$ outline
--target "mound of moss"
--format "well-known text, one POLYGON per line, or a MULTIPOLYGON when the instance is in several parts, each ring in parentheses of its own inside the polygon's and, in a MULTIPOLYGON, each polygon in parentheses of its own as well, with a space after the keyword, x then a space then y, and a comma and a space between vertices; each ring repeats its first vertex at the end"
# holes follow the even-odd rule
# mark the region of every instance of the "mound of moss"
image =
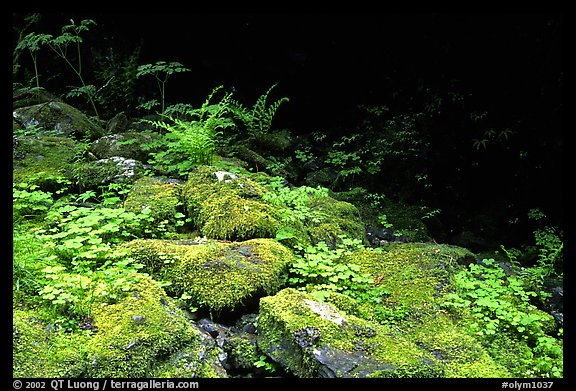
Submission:
POLYGON ((226 375, 219 369, 217 357, 222 351, 216 346, 207 344, 203 335, 188 319, 171 298, 167 296, 159 283, 143 275, 139 275, 139 283, 131 292, 115 304, 95 305, 91 313, 92 322, 90 330, 81 330, 69 333, 58 330, 37 320, 32 310, 13 309, 13 377, 85 377, 90 378, 113 377, 119 378, 146 377, 165 375, 171 377, 178 372, 178 363, 167 359, 185 349, 188 361, 189 375, 200 377, 222 377, 226 375))
POLYGON ((222 171, 215 167, 209 166, 201 166, 190 174, 188 180, 182 187, 182 198, 188 214, 192 219, 199 230, 200 234, 209 238, 227 240, 244 240, 256 238, 273 238, 279 226, 276 212, 273 207, 260 201, 264 189, 259 184, 245 176, 239 176, 235 174, 222 171))
POLYGON ((288 248, 271 239, 254 239, 242 242, 232 242, 211 241, 200 243, 192 241, 158 240, 135 240, 124 245, 130 256, 146 266, 144 270, 158 280, 170 282, 166 289, 173 297, 188 299, 191 305, 207 309, 216 315, 223 311, 233 311, 262 296, 272 294, 279 290, 287 282, 287 269, 292 260, 292 253, 288 248))
POLYGON ((69 138, 62 137, 46 136, 38 138, 33 136, 18 136, 13 139, 13 183, 24 183, 35 184, 45 191, 54 191, 61 187, 57 178, 65 178, 72 181, 72 172, 74 159, 81 150, 80 145, 75 141, 69 138))
POLYGON ((157 178, 145 176, 136 181, 124 202, 124 207, 127 211, 137 213, 147 210, 149 210, 150 216, 154 225, 162 224, 166 225, 169 229, 175 229, 177 219, 177 215, 180 211, 180 188, 178 183, 167 181, 157 178))
POLYGON ((316 301, 309 295, 291 288, 287 288, 272 296, 260 299, 260 312, 258 322, 258 344, 261 350, 288 371, 299 377, 442 377, 444 373, 443 368, 432 354, 410 342, 404 337, 393 335, 390 328, 337 310, 333 305, 316 301))

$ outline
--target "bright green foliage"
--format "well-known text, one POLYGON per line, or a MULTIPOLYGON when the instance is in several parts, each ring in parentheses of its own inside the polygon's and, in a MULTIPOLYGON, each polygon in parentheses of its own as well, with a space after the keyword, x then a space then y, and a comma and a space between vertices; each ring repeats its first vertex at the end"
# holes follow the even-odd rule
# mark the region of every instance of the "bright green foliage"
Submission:
POLYGON ((137 70, 136 77, 139 77, 147 75, 152 75, 155 79, 158 85, 161 97, 161 113, 164 113, 165 107, 165 85, 170 76, 176 73, 191 71, 178 62, 157 61, 155 64, 147 64, 139 66, 137 70))
POLYGON ((368 275, 360 273, 360 266, 339 262, 342 257, 352 254, 355 250, 363 248, 361 241, 343 237, 342 242, 333 250, 329 249, 325 242, 320 242, 314 246, 307 246, 302 256, 297 255, 295 261, 291 266, 290 271, 292 276, 289 281, 294 286, 306 291, 313 292, 316 297, 323 299, 331 292, 338 292, 362 300, 370 300, 370 296, 390 293, 386 291, 380 292, 372 291, 368 284, 373 281, 368 275))
POLYGON ((549 364, 544 372, 525 373, 526 376, 536 375, 542 377, 562 372, 561 351, 562 343, 548 335, 554 331, 555 323, 553 317, 537 309, 531 302, 531 298, 537 296, 536 292, 527 289, 527 282, 520 276, 507 276, 502 268, 492 259, 484 259, 482 264, 470 264, 468 270, 463 270, 454 277, 458 292, 445 295, 446 301, 443 305, 458 313, 470 314, 470 331, 482 338, 487 345, 497 335, 505 333, 511 338, 523 341, 533 348, 534 362, 543 364, 545 362, 549 364))
POLYGON ((233 122, 225 116, 228 111, 230 94, 226 94, 216 105, 211 103, 212 98, 221 87, 216 87, 200 108, 196 109, 185 107, 174 107, 169 111, 174 115, 162 115, 169 122, 161 121, 144 121, 168 132, 143 145, 150 153, 152 157, 151 162, 157 170, 170 174, 175 174, 181 177, 186 176, 194 166, 211 163, 214 155, 219 144, 223 129, 233 126, 233 122), (177 115, 188 119, 179 119, 177 115))
POLYGON ((341 239, 339 235, 343 234, 351 238, 360 239, 364 237, 364 228, 360 220, 358 210, 351 204, 337 200, 329 196, 328 188, 303 186, 292 188, 285 186, 281 177, 271 177, 264 184, 270 190, 264 194, 262 199, 276 208, 279 214, 281 224, 275 238, 292 247, 300 250, 309 244, 313 244, 323 241, 333 248, 341 239))
POLYGON ((282 103, 290 101, 287 97, 283 97, 267 106, 267 100, 269 95, 276 84, 274 84, 262 95, 256 101, 252 109, 249 109, 243 106, 240 102, 233 100, 231 108, 233 113, 238 117, 245 126, 250 136, 258 136, 269 132, 274 115, 282 103))
POLYGON ((16 221, 20 218, 27 218, 44 214, 49 208, 53 202, 52 194, 38 189, 38 185, 23 183, 13 183, 13 217, 16 221))

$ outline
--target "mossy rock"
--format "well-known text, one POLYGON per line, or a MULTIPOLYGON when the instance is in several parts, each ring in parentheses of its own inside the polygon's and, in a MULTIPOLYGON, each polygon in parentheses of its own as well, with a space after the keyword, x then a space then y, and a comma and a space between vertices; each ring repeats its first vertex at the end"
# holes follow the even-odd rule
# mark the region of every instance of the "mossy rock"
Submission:
MULTIPOLYGON (((13 376, 18 377, 75 377, 98 378, 106 377, 125 378, 138 378, 165 375, 171 377, 177 373, 177 363, 166 359, 186 348, 189 366, 196 369, 187 373, 199 377, 222 377, 226 374, 215 370, 213 358, 222 352, 218 347, 206 343, 204 336, 189 320, 171 298, 167 296, 159 283, 144 275, 138 275, 139 281, 135 288, 115 304, 94 304, 91 314, 93 327, 96 331, 87 330, 67 333, 50 329, 38 321, 30 310, 14 310, 13 344, 13 376)), ((102 294, 97 288, 97 295, 102 294)))
POLYGON ((130 212, 139 213, 148 209, 153 220, 152 224, 156 225, 165 221, 168 230, 174 230, 176 222, 176 213, 180 212, 181 201, 180 200, 180 186, 178 183, 164 180, 157 178, 145 176, 137 180, 128 194, 124 202, 124 208, 130 212))
POLYGON ((337 200, 331 197, 321 197, 313 194, 307 204, 307 205, 317 217, 314 221, 309 221, 305 223, 306 229, 309 235, 311 244, 316 244, 322 240, 333 247, 342 240, 339 236, 345 236, 352 239, 365 240, 365 228, 360 216, 358 208, 354 205, 348 202, 337 200))
POLYGON ((150 142, 154 136, 152 133, 128 132, 124 132, 104 136, 94 141, 89 147, 89 151, 94 154, 97 158, 102 159, 109 158, 115 156, 120 156, 129 159, 140 160, 138 161, 146 162, 150 154, 140 146, 146 142, 150 142))
POLYGON ((287 269, 292 260, 292 252, 281 244, 271 239, 253 239, 242 242, 225 242, 211 241, 201 244, 191 241, 157 240, 135 240, 122 246, 129 250, 129 255, 145 265, 145 271, 161 281, 169 281, 170 285, 166 287, 167 292, 176 298, 187 297, 191 305, 209 310, 215 316, 219 316, 223 311, 229 312, 247 307, 252 302, 256 302, 262 296, 272 294, 282 288, 287 280, 287 269))
POLYGON ((33 88, 23 87, 13 91, 13 97, 16 97, 13 100, 13 110, 24 107, 37 105, 43 103, 52 102, 50 101, 62 103, 61 99, 49 92, 43 88, 33 88))
POLYGON ((247 177, 221 171, 217 167, 207 166, 201 166, 190 174, 188 180, 182 187, 182 198, 188 214, 193 220, 201 234, 209 238, 227 240, 245 240, 255 238, 274 238, 279 227, 274 208, 260 200, 264 191, 261 185, 247 177))
POLYGON ((39 129, 44 132, 53 132, 56 136, 72 137, 79 140, 86 137, 91 139, 95 139, 103 136, 106 132, 101 126, 77 109, 63 102, 55 101, 49 101, 49 102, 18 108, 13 111, 13 118, 25 129, 39 129))
POLYGON ((110 158, 93 161, 84 161, 75 163, 72 171, 75 182, 82 191, 89 190, 96 190, 101 186, 105 186, 112 183, 122 183, 127 184, 134 183, 136 180, 144 175, 144 167, 141 162, 134 160, 116 156, 110 158))
POLYGON ((74 333, 52 332, 47 325, 39 321, 34 310, 14 308, 13 313, 12 360, 14 378, 25 378, 48 377, 56 378, 63 377, 80 377, 84 375, 87 364, 84 347, 92 337, 91 332, 78 332, 74 333))
POLYGON ((367 274, 377 281, 379 286, 389 291, 390 295, 386 298, 385 303, 394 306, 406 306, 413 310, 424 310, 437 307, 439 298, 450 289, 450 277, 459 266, 459 262, 475 255, 467 249, 451 245, 428 243, 391 243, 381 251, 369 249, 354 252, 340 261, 347 264, 352 263, 360 266, 360 274, 367 274))
POLYGON ((41 190, 48 191, 55 191, 61 187, 61 181, 57 178, 63 178, 70 181, 73 179, 72 172, 74 159, 81 151, 80 145, 75 141, 69 138, 62 137, 46 136, 39 138, 28 136, 14 138, 13 154, 13 183, 23 182, 39 186, 41 190))
POLYGON ((442 364, 429 352, 420 348, 403 337, 394 335, 388 327, 339 311, 331 304, 315 301, 312 296, 291 288, 286 288, 272 296, 265 297, 260 300, 260 310, 258 324, 258 345, 263 352, 289 372, 298 377, 439 377, 443 377, 444 371, 442 364))

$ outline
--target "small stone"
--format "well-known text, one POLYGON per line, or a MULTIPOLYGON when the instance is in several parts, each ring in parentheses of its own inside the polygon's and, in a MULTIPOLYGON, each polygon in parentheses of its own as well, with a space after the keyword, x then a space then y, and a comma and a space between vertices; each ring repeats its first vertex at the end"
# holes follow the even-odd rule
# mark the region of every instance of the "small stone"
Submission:
POLYGON ((135 323, 139 324, 144 323, 145 319, 145 317, 140 315, 134 315, 133 317, 132 315, 132 319, 135 323))

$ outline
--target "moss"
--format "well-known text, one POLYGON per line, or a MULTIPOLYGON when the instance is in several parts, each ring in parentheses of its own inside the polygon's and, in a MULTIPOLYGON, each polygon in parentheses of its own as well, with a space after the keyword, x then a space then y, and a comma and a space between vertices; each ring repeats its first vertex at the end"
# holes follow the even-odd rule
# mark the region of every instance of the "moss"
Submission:
POLYGON ((144 210, 150 210, 150 215, 153 219, 153 224, 161 223, 164 220, 168 220, 169 226, 173 227, 176 221, 175 214, 179 211, 180 201, 180 192, 179 185, 175 183, 166 183, 159 179, 151 177, 142 177, 135 182, 124 203, 124 208, 128 211, 138 213, 144 210))
POLYGON ((210 238, 233 240, 243 240, 253 238, 271 238, 275 236, 280 224, 274 216, 274 209, 268 205, 257 201, 249 200, 245 199, 233 194, 228 194, 224 195, 214 194, 207 198, 204 202, 196 220, 202 234, 210 238))
POLYGON ((240 335, 236 335, 226 339, 225 350, 228 356, 228 363, 238 369, 253 369, 255 365, 254 365, 260 358, 260 353, 254 338, 250 338, 240 335))
POLYGON ((196 368, 195 374, 200 377, 223 377, 226 373, 217 372, 217 358, 219 350, 205 341, 204 335, 192 325, 172 299, 167 296, 159 283, 144 275, 139 275, 139 282, 136 288, 116 304, 103 305, 95 305, 91 314, 96 331, 79 331, 71 333, 56 331, 37 321, 33 311, 14 310, 13 315, 14 324, 13 339, 14 377, 149 377, 163 373, 172 376, 177 370, 177 363, 165 359, 186 348, 189 353, 189 365, 196 368))
POLYGON ((418 325, 407 333, 411 341, 429 351, 444 363, 446 370, 446 377, 469 378, 504 377, 510 377, 511 373, 506 368, 493 358, 480 342, 466 332, 464 328, 456 324, 446 314, 439 312, 435 312, 422 317, 418 325))
POLYGON ((80 377, 85 372, 87 352, 85 346, 87 342, 93 335, 88 331, 72 333, 55 332, 47 325, 39 321, 35 316, 35 312, 31 310, 22 310, 14 308, 13 313, 13 345, 12 349, 13 377, 24 378, 50 377, 54 378, 61 377, 80 377))
POLYGON ((365 240, 365 229, 360 217, 359 211, 354 205, 344 201, 339 201, 331 197, 321 197, 316 195, 312 195, 307 205, 317 217, 316 221, 313 221, 307 224, 307 230, 310 236, 313 245, 321 241, 331 244, 337 244, 340 240, 338 235, 343 235, 354 239, 365 240))
POLYGON ((13 183, 23 182, 38 185, 42 191, 54 191, 62 187, 55 178, 63 178, 72 179, 72 163, 75 157, 81 150, 79 144, 69 138, 47 136, 39 138, 29 137, 18 137, 13 153, 13 183))
POLYGON ((395 377, 438 377, 443 375, 443 368, 431 354, 421 349, 404 338, 392 335, 387 327, 338 311, 331 304, 315 302, 311 296, 287 287, 274 296, 265 297, 260 300, 260 312, 258 324, 258 343, 260 348, 273 359, 298 377, 316 377, 322 372, 328 371, 337 377, 363 377, 372 376, 395 377))
POLYGON ((335 306, 339 311, 342 311, 348 314, 355 315, 359 315, 359 306, 357 302, 352 298, 343 294, 336 292, 329 292, 325 300, 326 302, 331 304, 335 306))
POLYGON ((95 307, 92 312, 94 324, 99 330, 88 342, 87 346, 89 351, 88 359, 90 363, 85 374, 88 377, 147 377, 159 360, 185 346, 199 344, 199 331, 193 328, 185 316, 170 298, 166 296, 159 283, 147 277, 141 275, 136 288, 125 298, 116 304, 95 307))
POLYGON ((68 137, 73 137, 79 140, 86 137, 94 139, 103 136, 105 132, 102 127, 95 123, 79 110, 65 103, 57 101, 50 101, 50 102, 19 108, 13 111, 13 117, 26 128, 34 126, 39 126, 45 131, 55 131, 58 135, 68 137))
POLYGON ((197 245, 164 240, 136 240, 125 245, 132 256, 146 265, 144 270, 161 280, 170 281, 171 285, 165 289, 174 296, 179 297, 184 293, 191 297, 192 304, 208 309, 216 314, 224 310, 233 310, 250 300, 257 298, 261 295, 272 294, 283 286, 287 278, 287 269, 292 259, 291 251, 276 241, 269 239, 254 239, 248 241, 233 243, 211 242, 205 244, 197 245))
POLYGON ((134 160, 126 159, 119 157, 113 157, 111 158, 92 161, 75 162, 73 169, 73 176, 75 181, 82 190, 92 189, 96 189, 100 186, 106 185, 110 183, 132 183, 143 175, 144 169, 142 163, 134 160))
POLYGON ((221 181, 216 174, 219 170, 215 167, 209 166, 201 166, 195 171, 191 173, 187 182, 182 189, 182 197, 189 215, 193 219, 201 234, 209 238, 231 240, 245 240, 255 238, 267 238, 274 237, 279 226, 274 208, 264 203, 259 201, 264 191, 261 185, 245 177, 230 177, 227 173, 221 181))

